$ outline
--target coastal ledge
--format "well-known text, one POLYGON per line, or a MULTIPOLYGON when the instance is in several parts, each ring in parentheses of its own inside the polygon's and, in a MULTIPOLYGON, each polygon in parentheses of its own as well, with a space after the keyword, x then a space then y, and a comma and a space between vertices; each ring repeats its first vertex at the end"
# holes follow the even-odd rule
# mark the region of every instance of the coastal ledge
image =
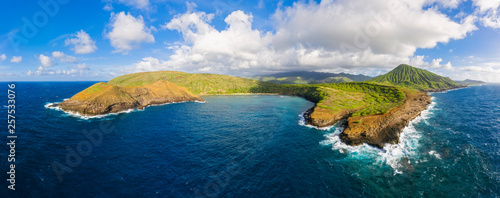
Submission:
POLYGON ((402 64, 388 73, 364 82, 304 85, 283 85, 217 74, 193 74, 181 72, 169 71, 146 72, 129 74, 117 77, 106 83, 102 82, 93 85, 61 103, 53 105, 66 112, 76 113, 85 116, 95 116, 121 112, 132 109, 142 109, 148 106, 179 102, 196 101, 205 102, 199 95, 219 95, 273 94, 299 96, 316 104, 304 114, 306 124, 322 128, 334 125, 339 122, 343 125, 344 130, 339 136, 341 141, 349 145, 358 145, 366 143, 379 148, 383 148, 385 144, 398 144, 401 131, 425 110, 432 101, 426 91, 442 91, 464 87, 449 79, 430 72, 407 65, 402 64))
POLYGON ((304 117, 306 120, 306 124, 318 127, 325 127, 333 125, 340 122, 344 129, 339 136, 342 142, 348 145, 355 146, 365 143, 378 148, 383 148, 386 143, 395 144, 399 143, 399 136, 403 129, 408 126, 409 122, 419 116, 423 110, 427 109, 428 105, 431 104, 431 96, 424 92, 412 90, 404 90, 406 98, 404 102, 401 106, 393 108, 388 112, 384 114, 351 117, 352 111, 343 110, 332 114, 315 106, 304 113, 304 117))
POLYGON ((57 104, 54 104, 50 107, 57 107, 66 112, 77 113, 84 116, 95 116, 121 112, 132 109, 143 109, 148 106, 191 101, 196 102, 205 102, 202 98, 188 91, 188 89, 169 82, 162 80, 148 85, 137 87, 121 87, 102 82, 95 84, 88 88, 78 93, 69 99, 57 104))

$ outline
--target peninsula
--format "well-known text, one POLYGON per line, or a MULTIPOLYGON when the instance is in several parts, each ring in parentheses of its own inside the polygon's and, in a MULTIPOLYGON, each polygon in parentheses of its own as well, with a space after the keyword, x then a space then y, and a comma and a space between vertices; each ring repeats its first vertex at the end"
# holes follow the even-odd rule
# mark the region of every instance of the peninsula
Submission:
POLYGON ((340 135, 341 140, 349 145, 359 145, 364 143, 381 148, 387 143, 395 144, 399 142, 399 135, 412 119, 416 118, 431 102, 430 96, 425 92, 434 91, 439 91, 464 87, 445 77, 440 76, 425 70, 402 64, 387 74, 362 82, 354 82, 310 84, 280 84, 224 75, 212 74, 193 74, 181 72, 169 71, 146 72, 123 75, 106 82, 100 82, 78 93, 69 99, 54 105, 65 111, 87 116, 108 114, 137 108, 141 109, 150 105, 176 102, 193 101, 204 101, 200 96, 207 95, 218 95, 244 93, 253 94, 277 94, 303 97, 316 105, 304 113, 306 123, 318 127, 330 126, 342 121, 345 129, 340 135))

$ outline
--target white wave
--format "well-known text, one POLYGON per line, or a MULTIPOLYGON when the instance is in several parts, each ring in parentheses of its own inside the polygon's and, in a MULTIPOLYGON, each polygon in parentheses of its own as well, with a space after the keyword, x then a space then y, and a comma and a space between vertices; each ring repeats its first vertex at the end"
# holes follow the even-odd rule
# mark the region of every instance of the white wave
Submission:
POLYGON ((436 152, 437 151, 432 150, 428 152, 429 154, 430 155, 431 155, 437 158, 437 159, 441 159, 441 155, 436 152))
MULTIPOLYGON (((321 145, 328 146, 332 146, 332 150, 338 151, 341 153, 348 154, 346 159, 353 160, 369 160, 373 161, 373 165, 380 166, 388 165, 393 169, 395 174, 401 174, 405 168, 405 163, 411 166, 412 161, 418 163, 417 159, 419 155, 418 150, 420 146, 419 141, 422 136, 420 132, 415 129, 415 125, 430 118, 432 114, 432 110, 436 105, 433 96, 433 101, 426 110, 422 111, 420 116, 411 121, 408 126, 404 128, 400 135, 400 143, 396 144, 385 144, 382 150, 367 144, 363 144, 358 146, 350 146, 344 143, 340 140, 339 135, 343 130, 341 127, 336 126, 334 131, 324 135, 326 139, 320 142, 321 145)), ((435 157, 440 158, 440 154, 434 154, 435 157)))
POLYGON ((48 109, 61 110, 59 107, 55 106, 56 107, 52 106, 56 103, 48 103, 43 106, 48 109))
POLYGON ((472 85, 468 85, 470 86, 463 87, 452 89, 444 90, 446 91, 431 92, 429 93, 445 93, 457 90, 465 89, 470 87, 472 85))
MULTIPOLYGON (((46 108, 64 112, 66 115, 78 118, 85 120, 93 119, 97 119, 115 115, 118 115, 124 113, 130 113, 136 111, 143 111, 146 107, 144 107, 144 108, 140 110, 136 108, 134 109, 130 109, 114 113, 108 113, 103 115, 89 116, 82 115, 77 112, 69 111, 65 111, 61 109, 62 108, 55 106, 56 107, 52 106, 57 103, 48 103, 43 106, 46 108)), ((159 106, 172 104, 179 103, 193 102, 200 103, 207 103, 203 101, 185 101, 183 102, 176 102, 160 104, 148 105, 147 107, 152 106, 159 106)), ((69 99, 64 99, 64 101, 68 100, 69 99)))
POLYGON ((306 112, 304 112, 298 115, 299 116, 299 120, 298 124, 302 126, 305 126, 310 128, 314 128, 318 130, 328 131, 334 127, 335 125, 324 127, 317 127, 312 125, 306 124, 305 118, 304 115, 306 112))

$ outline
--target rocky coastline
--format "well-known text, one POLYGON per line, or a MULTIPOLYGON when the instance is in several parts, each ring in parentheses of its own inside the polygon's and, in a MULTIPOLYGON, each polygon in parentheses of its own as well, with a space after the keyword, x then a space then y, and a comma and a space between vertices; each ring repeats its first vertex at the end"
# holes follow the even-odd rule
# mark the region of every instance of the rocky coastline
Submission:
POLYGON ((340 111, 332 114, 321 108, 316 106, 303 113, 307 124, 318 127, 324 127, 334 125, 340 121, 343 126, 344 130, 339 136, 342 142, 352 146, 360 145, 365 143, 378 148, 382 148, 386 143, 395 144, 399 143, 399 136, 403 129, 408 126, 409 122, 419 116, 423 110, 425 110, 431 102, 431 96, 425 92, 415 91, 405 91, 406 99, 402 105, 392 109, 387 113, 379 115, 374 115, 351 117, 352 112, 346 111, 340 111))
POLYGON ((159 81, 148 85, 137 87, 120 87, 108 84, 103 82, 95 84, 70 98, 60 103, 56 103, 48 107, 57 107, 64 111, 78 114, 84 116, 95 116, 121 112, 133 109, 142 109, 148 106, 191 101, 204 102, 202 98, 190 92, 185 87, 181 87, 167 81, 159 81), (93 94, 94 90, 98 90, 99 94, 93 94))

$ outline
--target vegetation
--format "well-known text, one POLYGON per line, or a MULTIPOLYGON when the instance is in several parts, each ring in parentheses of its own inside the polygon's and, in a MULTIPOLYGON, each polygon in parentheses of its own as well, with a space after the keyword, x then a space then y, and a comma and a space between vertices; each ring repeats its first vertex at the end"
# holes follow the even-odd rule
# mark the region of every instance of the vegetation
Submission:
POLYGON ((321 83, 325 83, 329 84, 334 83, 353 82, 354 81, 346 77, 331 77, 324 79, 316 82, 321 83))
POLYGON ((247 79, 224 75, 212 74, 193 74, 181 72, 169 71, 159 71, 157 72, 149 72, 129 74, 118 77, 111 80, 108 83, 113 85, 125 87, 132 87, 150 84, 159 80, 165 80, 171 82, 180 86, 187 87, 192 93, 201 95, 214 94, 248 93, 251 93, 251 88, 259 86, 259 81, 247 79))
POLYGON ((343 73, 336 74, 334 73, 312 72, 306 71, 300 71, 298 72, 287 72, 261 76, 247 77, 250 79, 281 84, 307 84, 330 83, 337 83, 358 81, 365 81, 373 78, 368 76, 362 75, 355 75, 343 73))
MULTIPOLYGON (((353 82, 351 83, 323 84, 319 85, 321 86, 345 92, 351 95, 342 95, 338 98, 348 101, 343 101, 341 106, 345 109, 356 109, 352 116, 354 117, 359 116, 371 115, 376 114, 382 114, 386 113, 391 109, 398 106, 402 105, 406 97, 404 92, 397 88, 389 86, 377 85, 378 84, 366 83, 353 82), (354 95, 358 96, 358 99, 351 97, 354 95)), ((339 104, 326 103, 325 106, 339 106, 339 104)), ((322 105, 321 101, 319 104, 322 105)))
POLYGON ((425 91, 455 88, 460 87, 460 85, 456 83, 448 77, 443 77, 428 71, 410 66, 411 65, 401 64, 396 68, 388 73, 374 78, 367 82, 374 82, 402 87, 415 89, 425 91))
POLYGON ((193 74, 178 72, 163 71, 161 72, 150 72, 131 74, 118 77, 108 82, 108 84, 125 87, 129 87, 142 86, 160 80, 165 80, 187 88, 195 94, 205 95, 210 94, 256 93, 271 93, 295 96, 300 96, 315 103, 320 107, 330 110, 333 113, 343 109, 353 110, 355 116, 361 115, 382 114, 402 104, 405 98, 404 92, 396 88, 384 85, 380 85, 371 83, 356 82, 327 84, 279 84, 221 75, 211 74, 193 74))

